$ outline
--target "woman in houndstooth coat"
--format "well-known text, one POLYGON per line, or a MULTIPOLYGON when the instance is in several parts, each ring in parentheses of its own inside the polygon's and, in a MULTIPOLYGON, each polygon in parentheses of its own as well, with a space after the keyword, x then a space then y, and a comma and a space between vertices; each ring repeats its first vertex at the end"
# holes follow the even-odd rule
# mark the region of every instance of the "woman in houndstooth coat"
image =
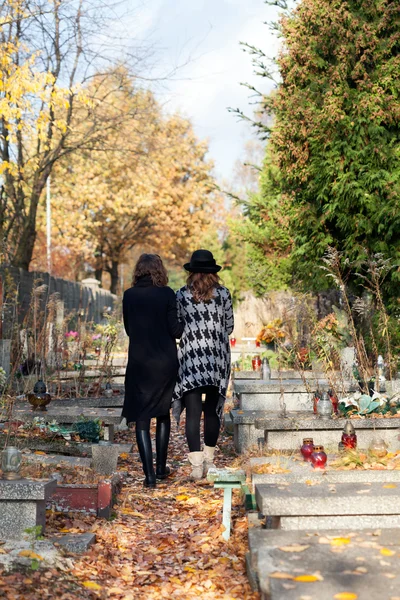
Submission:
POLYGON ((184 326, 178 350, 179 371, 175 388, 172 408, 174 417, 179 422, 181 411, 186 408, 186 436, 190 452, 188 457, 192 467, 192 478, 199 480, 212 464, 215 448, 218 438, 230 372, 230 354, 229 335, 233 332, 234 322, 231 296, 228 289, 221 285, 217 274, 221 267, 217 265, 210 251, 199 250, 193 253, 190 263, 183 265, 190 273, 186 286, 177 292, 178 315, 184 326), (200 451, 200 426, 201 414, 204 409, 204 450, 200 451), (202 395, 206 395, 203 408, 202 395))

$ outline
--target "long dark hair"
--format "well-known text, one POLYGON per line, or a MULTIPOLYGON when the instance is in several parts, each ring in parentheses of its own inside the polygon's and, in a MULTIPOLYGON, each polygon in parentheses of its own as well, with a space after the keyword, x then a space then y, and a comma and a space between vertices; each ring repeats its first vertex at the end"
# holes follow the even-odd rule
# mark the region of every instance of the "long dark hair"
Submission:
POLYGON ((217 273, 207 273, 191 272, 187 279, 187 287, 189 288, 196 303, 201 302, 207 302, 213 298, 215 289, 221 285, 219 277, 217 273))
POLYGON ((136 264, 133 275, 132 286, 136 284, 139 278, 148 275, 151 277, 153 285, 160 287, 165 287, 168 283, 168 275, 160 256, 156 254, 142 254, 139 258, 136 264))

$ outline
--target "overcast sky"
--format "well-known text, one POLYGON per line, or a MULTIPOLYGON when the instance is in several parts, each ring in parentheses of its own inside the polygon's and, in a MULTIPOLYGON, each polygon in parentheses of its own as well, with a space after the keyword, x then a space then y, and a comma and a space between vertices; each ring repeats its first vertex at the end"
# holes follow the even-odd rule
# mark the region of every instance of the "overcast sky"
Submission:
POLYGON ((163 86, 162 92, 171 110, 178 109, 191 119, 199 137, 210 139, 210 155, 215 162, 217 175, 229 179, 236 160, 240 157, 245 142, 251 135, 249 130, 227 111, 227 107, 238 107, 251 114, 248 90, 239 84, 247 82, 265 90, 267 84, 259 77, 254 76, 250 56, 243 52, 238 42, 247 42, 261 48, 269 55, 276 54, 277 40, 264 22, 276 18, 276 11, 261 0, 145 0, 123 24, 134 35, 154 44, 154 62, 161 73, 165 73, 177 66, 183 65, 168 83, 163 86))

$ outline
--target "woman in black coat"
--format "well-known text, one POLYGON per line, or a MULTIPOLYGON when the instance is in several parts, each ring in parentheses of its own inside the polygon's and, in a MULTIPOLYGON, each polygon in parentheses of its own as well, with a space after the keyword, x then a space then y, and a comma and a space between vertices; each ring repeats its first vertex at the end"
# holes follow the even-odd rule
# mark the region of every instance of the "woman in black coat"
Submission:
POLYGON ((136 438, 145 476, 144 486, 155 487, 156 479, 165 479, 169 474, 169 469, 166 465, 170 428, 170 407, 178 370, 177 351, 175 339, 180 337, 184 327, 178 320, 175 294, 171 288, 167 287, 168 277, 160 256, 152 254, 142 254, 136 264, 131 288, 124 293, 123 302, 123 316, 125 329, 129 339, 129 350, 125 381, 125 397, 122 415, 129 423, 136 422, 136 438), (155 416, 157 420, 156 431, 156 472, 154 472, 150 430, 150 421, 155 416))

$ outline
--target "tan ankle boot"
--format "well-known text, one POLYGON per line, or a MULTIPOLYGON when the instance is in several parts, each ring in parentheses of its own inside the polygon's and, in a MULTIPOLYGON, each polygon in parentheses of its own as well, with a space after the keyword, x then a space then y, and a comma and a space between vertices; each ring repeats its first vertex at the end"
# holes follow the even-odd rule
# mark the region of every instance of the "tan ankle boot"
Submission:
POLYGON ((188 454, 188 460, 192 466, 192 470, 190 476, 191 480, 199 480, 203 478, 203 470, 204 456, 203 452, 199 451, 197 452, 192 452, 188 454))
POLYGON ((209 469, 214 468, 215 468, 215 466, 213 462, 215 447, 209 447, 205 445, 204 448, 204 458, 203 471, 203 475, 206 476, 208 472, 209 469))

